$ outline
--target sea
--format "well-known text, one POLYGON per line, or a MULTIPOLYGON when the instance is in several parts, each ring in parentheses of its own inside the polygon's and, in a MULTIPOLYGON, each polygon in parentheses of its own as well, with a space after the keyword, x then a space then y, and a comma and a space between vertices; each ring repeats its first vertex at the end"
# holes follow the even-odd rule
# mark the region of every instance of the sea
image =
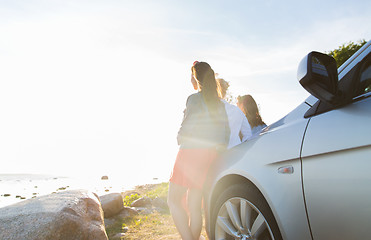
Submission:
POLYGON ((68 190, 85 189, 94 192, 99 196, 115 192, 122 192, 133 189, 138 185, 151 184, 159 183, 164 181, 164 179, 152 178, 146 178, 126 180, 119 176, 83 176, 85 177, 77 176, 70 176, 39 174, 0 174, 0 208, 22 201, 40 196, 68 190))

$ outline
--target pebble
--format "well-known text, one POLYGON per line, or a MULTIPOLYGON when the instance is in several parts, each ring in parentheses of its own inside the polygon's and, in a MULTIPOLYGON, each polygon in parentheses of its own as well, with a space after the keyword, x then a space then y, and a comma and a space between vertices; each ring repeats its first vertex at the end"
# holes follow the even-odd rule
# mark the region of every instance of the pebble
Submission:
POLYGON ((102 180, 108 180, 108 176, 104 175, 106 176, 102 176, 101 179, 102 180))
POLYGON ((114 235, 113 239, 123 239, 125 237, 125 233, 119 233, 115 235, 114 235))

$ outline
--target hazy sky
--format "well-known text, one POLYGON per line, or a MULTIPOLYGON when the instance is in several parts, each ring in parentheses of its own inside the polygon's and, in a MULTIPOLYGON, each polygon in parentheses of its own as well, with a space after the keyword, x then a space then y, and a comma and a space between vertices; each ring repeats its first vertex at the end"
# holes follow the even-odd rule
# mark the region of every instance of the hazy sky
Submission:
POLYGON ((296 80, 296 71, 299 61, 310 51, 329 51, 348 41, 371 40, 371 28, 367 26, 371 21, 371 1, 280 1, 232 0, 228 1, 176 0, 137 1, 121 0, 90 1, 72 0, 0 0, 0 173, 49 173, 66 175, 73 174, 122 174, 126 177, 137 177, 144 176, 168 178, 177 152, 176 138, 187 96, 194 92, 190 83, 190 67, 194 60, 207 61, 218 74, 230 82, 232 96, 252 94, 260 106, 262 117, 268 124, 278 120, 309 96, 296 80))

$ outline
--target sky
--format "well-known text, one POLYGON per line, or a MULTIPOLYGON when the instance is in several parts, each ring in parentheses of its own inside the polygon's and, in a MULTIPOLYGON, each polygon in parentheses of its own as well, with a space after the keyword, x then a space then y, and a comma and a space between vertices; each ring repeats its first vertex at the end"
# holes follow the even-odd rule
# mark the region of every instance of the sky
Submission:
POLYGON ((259 105, 263 119, 268 124, 275 122, 292 110, 309 96, 296 80, 296 70, 301 59, 311 51, 330 51, 349 41, 371 40, 371 29, 365 25, 371 22, 371 2, 359 0, 351 1, 315 1, 201 0, 164 0, 150 1, 108 0, 102 1, 86 0, 0 0, 0 173, 34 173, 68 175, 117 175, 126 178, 155 177, 168 180, 178 149, 176 137, 182 118, 187 96, 194 93, 190 80, 190 67, 195 60, 208 62, 219 76, 230 82, 230 93, 234 96, 251 94, 259 105))

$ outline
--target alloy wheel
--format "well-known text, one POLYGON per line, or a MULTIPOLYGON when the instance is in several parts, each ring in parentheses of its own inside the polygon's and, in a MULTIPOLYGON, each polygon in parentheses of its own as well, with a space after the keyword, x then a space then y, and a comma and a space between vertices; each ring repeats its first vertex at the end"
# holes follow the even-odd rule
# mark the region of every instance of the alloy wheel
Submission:
POLYGON ((215 240, 230 239, 237 239, 246 240, 250 239, 259 240, 274 240, 274 238, 270 227, 268 223, 263 215, 254 204, 247 200, 243 198, 237 197, 227 199, 221 207, 218 213, 215 225, 215 240))

